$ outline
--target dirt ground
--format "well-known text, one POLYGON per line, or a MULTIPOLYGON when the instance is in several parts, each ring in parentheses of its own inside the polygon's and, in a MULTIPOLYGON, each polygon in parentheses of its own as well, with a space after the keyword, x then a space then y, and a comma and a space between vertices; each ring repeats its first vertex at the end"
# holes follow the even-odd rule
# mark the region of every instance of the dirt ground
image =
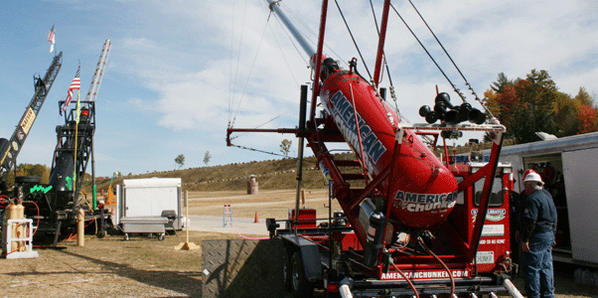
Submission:
MULTIPOLYGON (((255 195, 247 195, 244 191, 226 192, 189 192, 189 215, 223 216, 223 206, 229 204, 231 208, 234 217, 238 217, 253 218, 257 212, 259 218, 275 218, 280 219, 287 218, 289 208, 294 208, 296 200, 296 190, 273 190, 269 191, 261 191, 255 195)), ((300 207, 312 208, 316 210, 318 217, 327 217, 328 213, 328 189, 317 189, 315 190, 304 190, 303 196, 305 204, 300 203, 300 207)), ((336 200, 332 200, 332 210, 341 210, 340 206, 336 200)))
MULTIPOLYGON (((34 248, 39 254, 39 258, 25 259, 0 259, 0 277, 3 282, 0 288, 0 297, 196 297, 200 297, 203 272, 201 249, 195 250, 177 250, 173 248, 185 240, 185 233, 180 231, 177 235, 170 235, 163 241, 159 241, 155 238, 134 237, 125 242, 120 234, 99 239, 93 236, 86 236, 85 247, 78 247, 75 242, 64 241, 59 244, 59 248, 34 248)), ((293 205, 294 190, 266 192, 250 197, 241 193, 189 193, 190 215, 222 215, 223 204, 232 204, 234 216, 253 217, 257 210, 261 217, 284 217, 293 205)), ((562 266, 556 266, 556 280, 557 298, 598 297, 598 288, 573 283, 573 268, 562 266)), ((239 235, 192 231, 189 234, 189 242, 200 245, 203 240, 240 239, 239 235)), ((306 193, 306 205, 311 205, 318 208, 318 216, 326 216, 327 210, 323 204, 327 204, 325 189, 306 193), (317 200, 318 196, 324 200, 317 200)), ((521 279, 514 279, 515 284, 521 289, 523 288, 521 279)))

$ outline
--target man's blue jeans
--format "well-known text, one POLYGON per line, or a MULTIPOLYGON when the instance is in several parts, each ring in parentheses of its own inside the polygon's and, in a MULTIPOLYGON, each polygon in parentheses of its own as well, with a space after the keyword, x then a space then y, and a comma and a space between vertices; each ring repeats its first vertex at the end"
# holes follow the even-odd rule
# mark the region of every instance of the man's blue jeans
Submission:
POLYGON ((526 292, 529 298, 554 298, 554 277, 553 272, 552 249, 554 241, 554 232, 534 233, 530 238, 530 251, 526 253, 524 251, 522 261, 526 292))

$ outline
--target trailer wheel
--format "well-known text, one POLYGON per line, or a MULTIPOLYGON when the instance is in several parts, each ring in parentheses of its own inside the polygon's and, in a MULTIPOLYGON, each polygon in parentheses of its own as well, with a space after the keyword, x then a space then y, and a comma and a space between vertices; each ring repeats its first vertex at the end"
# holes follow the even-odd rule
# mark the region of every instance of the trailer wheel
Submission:
POLYGON ((292 291, 292 284, 291 277, 292 273, 290 271, 290 265, 289 254, 285 248, 284 250, 282 260, 283 280, 284 284, 283 284, 285 292, 286 291, 292 291))
POLYGON ((97 238, 101 238, 100 239, 105 237, 107 233, 105 232, 107 231, 100 231, 96 234, 97 238))
POLYGON ((165 238, 165 234, 163 233, 159 235, 158 238, 159 241, 163 241, 165 238))
POLYGON ((291 283, 291 287, 293 294, 294 298, 305 298, 313 296, 314 288, 314 284, 308 281, 305 276, 305 272, 303 262, 300 251, 296 251, 293 255, 291 259, 290 265, 290 269, 291 277, 290 275, 291 283))

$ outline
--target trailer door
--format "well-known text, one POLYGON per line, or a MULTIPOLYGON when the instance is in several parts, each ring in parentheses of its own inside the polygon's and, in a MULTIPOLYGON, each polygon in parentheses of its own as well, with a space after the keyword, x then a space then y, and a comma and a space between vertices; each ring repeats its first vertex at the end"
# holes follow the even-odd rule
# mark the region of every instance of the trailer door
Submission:
POLYGON ((596 217, 596 210, 598 210, 598 183, 595 182, 598 175, 598 167, 596 161, 598 154, 598 148, 567 152, 562 153, 563 168, 564 174, 571 237, 572 255, 574 260, 578 260, 598 263, 598 238, 595 233, 598 231, 598 217, 596 217))

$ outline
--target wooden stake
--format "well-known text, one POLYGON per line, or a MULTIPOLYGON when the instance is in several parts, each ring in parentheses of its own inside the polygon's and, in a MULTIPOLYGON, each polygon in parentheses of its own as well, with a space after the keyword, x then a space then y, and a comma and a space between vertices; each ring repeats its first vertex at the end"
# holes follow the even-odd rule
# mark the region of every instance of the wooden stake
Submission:
POLYGON ((77 239, 77 246, 81 246, 80 247, 84 246, 85 226, 85 215, 84 211, 81 207, 78 211, 78 215, 77 220, 78 220, 77 239))
POLYGON ((173 248, 176 250, 195 250, 201 248, 195 244, 191 242, 190 244, 189 239, 189 221, 188 208, 189 210, 188 203, 188 191, 185 191, 185 199, 186 219, 185 229, 186 231, 186 241, 183 243, 181 243, 177 246, 173 248))

